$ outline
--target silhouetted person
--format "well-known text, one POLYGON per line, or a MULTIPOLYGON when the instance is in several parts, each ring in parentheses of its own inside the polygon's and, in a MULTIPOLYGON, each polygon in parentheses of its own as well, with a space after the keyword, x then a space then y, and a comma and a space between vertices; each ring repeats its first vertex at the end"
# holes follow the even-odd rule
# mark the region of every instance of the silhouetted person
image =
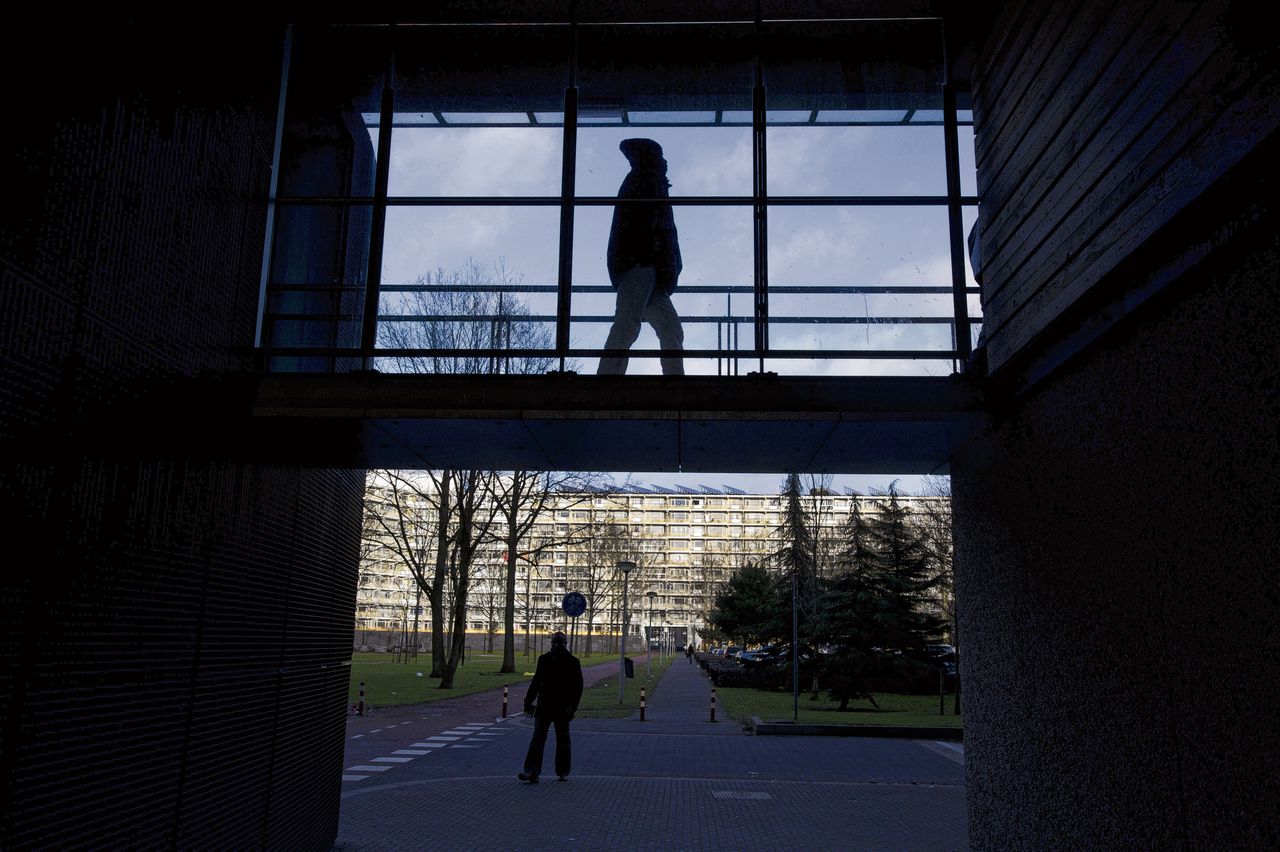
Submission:
POLYGON ((693 663, 693 646, 690 642, 685 649, 686 658, 689 663, 693 663))
POLYGON ((519 780, 537 784, 543 761, 543 754, 549 727, 554 723, 556 731, 555 769, 560 781, 566 780, 571 768, 571 751, 569 723, 576 712, 583 690, 583 680, 580 661, 567 650, 567 638, 563 632, 556 632, 552 637, 550 650, 539 657, 534 676, 524 700, 524 712, 535 717, 534 731, 524 764, 524 771, 518 774, 519 780))
MULTIPOLYGON (((670 297, 676 286, 682 263, 672 208, 668 202, 632 202, 615 206, 607 253, 607 265, 611 283, 617 292, 615 316, 605 344, 605 349, 629 349, 639 336, 642 320, 653 326, 663 350, 682 351, 684 337, 681 323, 670 297)), ((631 138, 622 141, 619 146, 632 168, 621 184, 618 198, 668 198, 667 164, 660 146, 651 139, 631 138)), ((600 362, 597 374, 622 374, 626 372, 628 358, 605 356, 600 362)), ((660 358, 664 375, 684 375, 682 356, 660 358)))

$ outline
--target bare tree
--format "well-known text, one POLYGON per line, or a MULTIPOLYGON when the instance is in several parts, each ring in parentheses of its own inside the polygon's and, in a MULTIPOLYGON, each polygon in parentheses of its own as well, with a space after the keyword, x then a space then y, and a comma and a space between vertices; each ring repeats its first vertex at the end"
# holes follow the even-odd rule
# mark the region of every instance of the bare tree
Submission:
POLYGON ((577 590, 586 598, 587 608, 584 614, 586 627, 585 654, 592 653, 595 617, 609 604, 620 589, 617 564, 621 560, 637 561, 637 551, 631 539, 629 527, 624 523, 615 523, 593 517, 581 531, 580 542, 570 553, 573 564, 570 568, 572 578, 576 581, 577 590))
POLYGON ((452 689, 455 674, 465 652, 468 598, 472 576, 472 569, 483 542, 490 536, 496 513, 494 503, 486 498, 491 489, 487 481, 494 475, 486 471, 445 471, 444 476, 452 479, 455 493, 453 501, 452 524, 448 534, 447 572, 452 600, 452 631, 448 652, 441 675, 440 689, 452 689))
POLYGON ((432 648, 433 660, 431 677, 440 677, 445 667, 444 629, 446 604, 445 587, 447 580, 453 474, 432 472, 409 473, 387 470, 375 470, 370 473, 366 494, 366 520, 370 535, 409 571, 416 585, 427 597, 431 610, 432 648))
POLYGON ((441 268, 416 278, 413 291, 389 294, 378 329, 379 344, 388 348, 433 350, 436 354, 387 358, 399 372, 446 374, 540 374, 553 367, 554 336, 550 323, 534 320, 529 309, 512 291, 520 285, 522 277, 508 270, 503 259, 486 267, 471 260, 455 271, 441 268), (514 356, 481 353, 485 350, 547 350, 547 356, 514 356))
MULTIPOLYGON (((498 528, 506 549, 506 570, 504 579, 505 605, 502 673, 515 672, 515 656, 514 641, 518 560, 528 552, 521 544, 529 532, 554 501, 557 508, 579 504, 590 499, 593 474, 559 473, 532 471, 510 471, 491 477, 490 496, 501 518, 498 528)), ((565 535, 538 543, 542 549, 558 544, 571 544, 582 537, 582 530, 575 528, 565 535)))

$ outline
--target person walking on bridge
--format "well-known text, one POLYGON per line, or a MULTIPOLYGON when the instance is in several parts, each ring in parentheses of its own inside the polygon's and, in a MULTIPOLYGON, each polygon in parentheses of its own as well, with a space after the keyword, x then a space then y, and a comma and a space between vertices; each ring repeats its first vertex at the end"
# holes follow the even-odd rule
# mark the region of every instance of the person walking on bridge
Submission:
POLYGON ((556 730, 555 771, 560 781, 566 781, 571 768, 571 750, 569 723, 574 717, 583 692, 583 678, 579 659, 568 651, 566 634, 557 631, 551 638, 551 650, 539 657, 534 675, 524 700, 524 713, 535 718, 533 735, 524 763, 524 771, 517 774, 520 780, 529 783, 538 783, 543 761, 544 749, 550 726, 554 724, 556 730))

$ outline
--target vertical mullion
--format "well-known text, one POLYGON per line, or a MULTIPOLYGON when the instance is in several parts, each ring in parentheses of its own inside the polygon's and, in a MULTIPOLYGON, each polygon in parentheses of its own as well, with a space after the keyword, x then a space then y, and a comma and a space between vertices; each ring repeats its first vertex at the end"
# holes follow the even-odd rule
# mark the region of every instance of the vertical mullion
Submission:
POLYGON ((753 310, 755 337, 755 348, 758 356, 760 373, 765 371, 764 353, 768 350, 768 293, 767 238, 766 97, 762 64, 762 23, 760 9, 757 3, 755 74, 752 117, 753 137, 753 185, 754 291, 753 310))
POLYGON ((257 311, 255 333, 255 345, 261 348, 264 344, 264 327, 274 243, 274 230, 283 138, 293 39, 293 24, 288 24, 285 30, 281 76, 277 108, 277 118, 273 146, 272 164, 268 195, 263 258, 260 276, 259 301, 257 311))
POLYGON ((570 339, 573 235, 575 211, 573 201, 576 190, 576 184, 577 88, 573 84, 565 90, 561 206, 559 249, 559 273, 557 285, 556 349, 561 371, 565 370, 566 355, 570 339))
POLYGON ((566 371, 566 354, 569 347, 572 303, 571 299, 574 219, 574 198, 576 191, 576 147, 578 115, 577 65, 578 61, 578 29, 575 21, 570 24, 571 32, 569 79, 565 92, 564 105, 560 233, 559 238, 559 263, 557 287, 556 348, 560 372, 566 371))
POLYGON ((964 257, 964 244, 959 163, 958 125, 956 111, 956 95, 953 83, 949 78, 943 87, 944 137, 946 163, 947 203, 951 257, 954 316, 954 347, 958 372, 963 372, 971 351, 971 336, 968 318, 964 257))
POLYGON ((363 370, 372 370, 376 345, 380 299, 381 271, 384 244, 389 174, 389 165, 394 107, 394 53, 388 60, 381 100, 379 127, 379 139, 375 178, 374 199, 371 219, 369 257, 367 269, 364 308, 362 316, 361 353, 363 370))

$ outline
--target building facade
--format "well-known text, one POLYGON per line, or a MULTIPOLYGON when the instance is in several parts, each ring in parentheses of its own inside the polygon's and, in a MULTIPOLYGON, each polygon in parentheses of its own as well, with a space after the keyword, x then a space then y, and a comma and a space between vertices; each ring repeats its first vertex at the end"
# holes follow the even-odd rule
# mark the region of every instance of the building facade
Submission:
MULTIPOLYGON (((765 559, 776 550, 786 495, 749 493, 730 487, 669 488, 634 484, 555 493, 532 524, 517 555, 515 619, 518 648, 558 629, 578 635, 577 648, 587 649, 586 636, 603 637, 615 648, 623 593, 617 561, 634 561, 637 568, 627 577, 628 647, 641 648, 644 641, 704 644, 708 617, 718 591, 736 568, 765 559), (563 599, 571 591, 587 598, 588 610, 574 623, 563 613, 563 599)), ((416 641, 422 647, 429 641, 430 609, 389 530, 399 526, 366 519, 369 536, 362 562, 356 609, 355 646, 381 648, 416 641)), ((497 524, 483 537, 473 569, 467 605, 468 646, 481 650, 500 646, 505 614, 504 580, 507 551, 497 524)), ((856 503, 862 516, 876 516, 885 497, 815 490, 801 499, 818 532, 819 565, 831 570, 841 549, 841 531, 856 503)), ((398 510, 408 518, 408 535, 433 555, 435 539, 430 527, 429 495, 411 494, 394 501, 371 476, 366 511, 390 515, 398 510)), ((920 520, 949 510, 949 498, 899 495, 898 501, 920 520)))

